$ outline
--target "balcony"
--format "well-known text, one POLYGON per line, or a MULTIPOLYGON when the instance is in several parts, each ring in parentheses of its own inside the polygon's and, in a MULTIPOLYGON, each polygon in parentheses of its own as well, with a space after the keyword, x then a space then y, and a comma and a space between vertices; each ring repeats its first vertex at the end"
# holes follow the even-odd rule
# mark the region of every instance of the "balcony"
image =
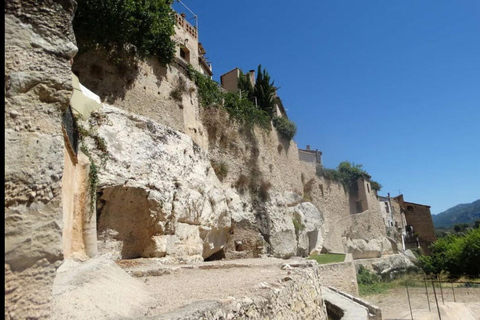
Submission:
POLYGON ((183 29, 186 31, 196 39, 198 39, 198 33, 197 28, 191 25, 185 18, 185 14, 181 14, 175 13, 176 22, 178 27, 183 29))

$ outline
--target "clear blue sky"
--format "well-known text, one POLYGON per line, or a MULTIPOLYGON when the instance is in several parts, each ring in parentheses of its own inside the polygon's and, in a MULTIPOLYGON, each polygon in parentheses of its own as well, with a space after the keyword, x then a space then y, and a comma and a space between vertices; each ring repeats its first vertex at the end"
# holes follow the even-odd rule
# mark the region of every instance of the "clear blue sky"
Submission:
POLYGON ((289 116, 297 124, 298 130, 295 140, 302 149, 308 144, 322 151, 324 166, 333 168, 345 159, 362 165, 384 187, 379 194, 397 196, 401 191, 407 201, 431 205, 432 213, 437 214, 457 204, 471 202, 480 198, 480 1, 476 0, 354 0, 350 1, 332 0, 301 1, 267 0, 228 1, 224 0, 183 0, 199 16, 199 36, 213 65, 214 79, 219 81, 220 75, 236 67, 248 71, 262 64, 274 79, 289 116))

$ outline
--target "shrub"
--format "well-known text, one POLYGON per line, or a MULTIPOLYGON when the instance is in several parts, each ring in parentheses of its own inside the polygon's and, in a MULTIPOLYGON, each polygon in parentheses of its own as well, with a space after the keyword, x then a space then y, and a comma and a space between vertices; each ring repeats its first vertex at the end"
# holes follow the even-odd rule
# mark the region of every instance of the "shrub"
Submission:
POLYGON ((323 177, 328 180, 340 182, 340 177, 338 171, 334 169, 329 169, 324 167, 320 165, 317 165, 316 170, 316 174, 319 176, 323 177))
POLYGON ((223 95, 219 88, 218 83, 205 76, 199 72, 194 69, 190 64, 187 70, 189 79, 193 80, 197 86, 201 104, 203 108, 221 106, 223 99, 223 95))
POLYGON ((253 103, 245 97, 240 98, 239 94, 231 92, 227 92, 225 95, 225 101, 224 106, 227 111, 232 118, 249 129, 252 130, 254 125, 257 125, 261 128, 268 131, 271 129, 270 118, 266 112, 255 107, 253 103))
POLYGON ((322 167, 324 166, 317 165, 316 172, 317 175, 329 180, 339 182, 343 184, 345 188, 352 190, 355 186, 359 178, 363 178, 369 180, 372 190, 379 191, 382 187, 379 183, 370 179, 372 177, 363 169, 363 165, 359 164, 355 164, 348 161, 343 161, 338 165, 337 169, 329 169, 322 167))
POLYGON ((382 186, 381 184, 373 180, 370 180, 370 184, 372 189, 373 190, 377 192, 381 190, 382 186))
POLYGON ((235 184, 235 188, 242 193, 246 190, 250 182, 250 180, 246 175, 242 174, 240 174, 235 184))
POLYGON ((182 101, 182 92, 177 88, 173 89, 170 93, 170 97, 174 99, 174 100, 179 102, 182 101))
POLYGON ((273 119, 273 123, 275 127, 282 137, 288 140, 292 140, 296 133, 296 124, 286 118, 280 117, 274 117, 273 119))
POLYGON ((362 265, 360 265, 357 274, 357 280, 358 284, 366 285, 370 285, 378 282, 382 279, 380 277, 372 272, 362 265))
POLYGON ((261 180, 258 190, 258 195, 260 199, 264 202, 268 200, 270 198, 268 190, 272 187, 272 184, 270 182, 261 180))
POLYGON ((303 189, 304 187, 303 194, 303 199, 307 201, 311 201, 311 193, 313 188, 314 180, 312 177, 309 181, 304 184, 303 189))
POLYGON ((126 44, 134 45, 140 57, 146 57, 150 55, 156 56, 163 65, 170 63, 175 55, 175 44, 173 40, 175 20, 174 12, 170 5, 174 2, 170 0, 147 0, 141 1, 119 0, 77 0, 78 6, 73 23, 74 30, 80 50, 93 48, 100 46, 112 52, 119 52, 126 44), (98 27, 100 21, 102 27, 98 27))
POLYGON ((182 95, 187 92, 187 85, 185 80, 183 77, 179 77, 178 80, 176 87, 170 92, 170 97, 171 97, 175 100, 181 102, 182 100, 182 95))
POLYGON ((220 181, 223 181, 226 176, 227 176, 228 172, 228 165, 224 162, 217 162, 213 160, 212 159, 211 164, 215 173, 220 181))

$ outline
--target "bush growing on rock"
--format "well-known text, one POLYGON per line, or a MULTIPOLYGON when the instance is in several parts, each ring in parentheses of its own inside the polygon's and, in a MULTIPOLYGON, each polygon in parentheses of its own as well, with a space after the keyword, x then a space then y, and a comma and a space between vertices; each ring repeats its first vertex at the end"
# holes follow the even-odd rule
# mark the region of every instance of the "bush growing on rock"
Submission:
POLYGON ((134 45, 139 57, 146 57, 150 55, 155 55, 164 66, 173 60, 175 53, 175 43, 172 37, 174 33, 175 18, 173 9, 171 8, 172 0, 148 0, 140 1, 118 0, 77 0, 78 6, 73 22, 73 26, 80 50, 87 50, 100 46, 114 53, 119 51, 127 45, 134 45))
POLYGON ((371 176, 363 169, 363 165, 347 161, 343 161, 338 165, 337 169, 328 169, 321 166, 317 166, 316 170, 316 174, 325 178, 326 179, 339 182, 343 184, 345 188, 352 189, 355 185, 359 178, 369 179, 372 190, 380 191, 382 187, 377 181, 371 180, 371 176))
POLYGON ((296 127, 295 123, 294 123, 286 118, 280 117, 274 117, 273 119, 273 123, 275 127, 282 137, 288 140, 292 140, 296 133, 297 128, 296 127))

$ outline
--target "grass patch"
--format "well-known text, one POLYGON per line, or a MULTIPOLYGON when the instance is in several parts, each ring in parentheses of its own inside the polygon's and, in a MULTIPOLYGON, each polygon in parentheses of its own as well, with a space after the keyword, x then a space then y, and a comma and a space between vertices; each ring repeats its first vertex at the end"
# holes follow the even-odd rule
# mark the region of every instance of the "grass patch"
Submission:
POLYGON ((396 286, 392 283, 388 282, 377 282, 379 283, 374 283, 369 285, 359 284, 359 292, 360 296, 365 296, 377 294, 381 294, 395 287, 396 286))
POLYGON ((320 254, 318 255, 313 255, 308 257, 307 259, 315 260, 319 264, 323 264, 336 263, 343 262, 345 259, 345 254, 320 254))
POLYGON ((299 233, 305 229, 305 225, 301 223, 300 219, 299 217, 295 217, 291 219, 294 225, 295 233, 298 241, 298 239, 299 233))

